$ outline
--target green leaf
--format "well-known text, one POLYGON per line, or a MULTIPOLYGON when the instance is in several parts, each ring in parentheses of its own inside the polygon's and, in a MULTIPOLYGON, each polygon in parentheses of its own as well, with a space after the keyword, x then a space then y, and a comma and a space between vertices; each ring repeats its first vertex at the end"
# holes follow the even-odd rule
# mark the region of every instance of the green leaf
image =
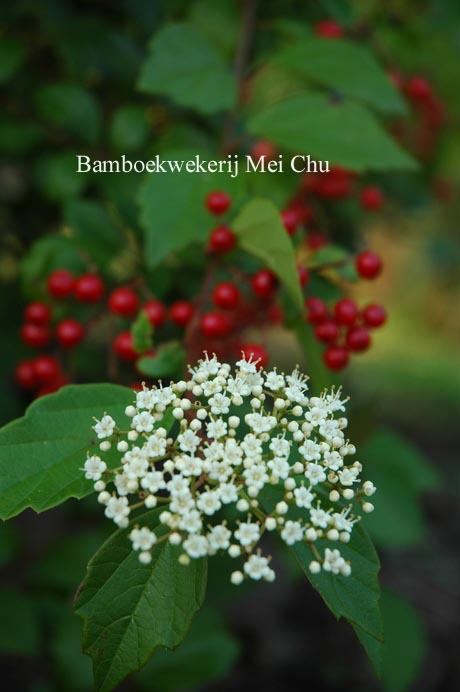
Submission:
POLYGON ((235 81, 229 68, 221 56, 205 35, 191 26, 184 23, 175 23, 163 28, 155 34, 149 46, 150 54, 145 63, 139 81, 139 88, 145 92, 167 96, 180 106, 188 107, 208 115, 229 109, 233 106, 236 96, 236 88, 235 81))
POLYGON ((30 598, 25 594, 15 590, 6 588, 0 590, 0 607, 3 625, 0 629, 0 650, 2 654, 33 656, 39 653, 39 623, 30 598))
POLYGON ((274 62, 319 84, 335 90, 339 93, 362 101, 384 112, 403 114, 406 110, 405 103, 388 76, 379 65, 366 47, 344 40, 328 41, 314 36, 291 44, 274 57, 274 62))
POLYGON ((39 143, 42 138, 42 132, 39 126, 32 122, 0 115, 0 151, 4 152, 11 155, 21 155, 35 147, 39 143))
POLYGON ((50 199, 61 201, 77 196, 88 183, 88 176, 77 173, 76 166, 76 157, 74 153, 68 152, 61 152, 42 156, 36 163, 34 170, 34 175, 35 181, 38 186, 50 199))
POLYGON ((239 643, 226 629, 217 611, 211 609, 205 606, 196 616, 185 639, 175 651, 159 649, 148 663, 136 677, 136 681, 141 689, 151 692, 153 679, 156 692, 178 692, 182 690, 200 688, 206 684, 222 679, 226 676, 235 662, 239 652, 239 643))
POLYGON ((147 351, 152 348, 153 336, 154 329, 149 319, 147 313, 141 309, 136 319, 131 328, 131 332, 133 339, 134 350, 139 354, 145 353, 147 351))
POLYGON ((262 199, 255 199, 244 206, 232 225, 232 229, 238 237, 239 246, 247 252, 259 258, 270 269, 275 273, 300 311, 303 307, 303 300, 296 265, 293 245, 280 218, 279 211, 272 202, 262 199))
POLYGON ((382 687, 387 692, 404 692, 412 687, 417 680, 426 649, 426 633, 423 621, 420 615, 412 605, 399 595, 383 590, 381 601, 385 632, 385 642, 383 650, 382 677, 382 687))
MULTIPOLYGON (((214 222, 204 204, 204 199, 207 193, 214 189, 226 191, 232 195, 233 204, 237 204, 241 193, 239 178, 231 178, 224 174, 193 174, 182 171, 149 176, 140 191, 141 222, 145 237, 145 259, 150 268, 155 267, 172 253, 185 248, 194 242, 206 242, 214 222)), ((197 151, 184 150, 180 151, 172 150, 163 153, 161 160, 186 161, 197 156, 197 151)))
POLYGON ((112 143, 117 150, 123 152, 135 150, 141 147, 146 141, 148 137, 150 128, 144 109, 134 106, 125 106, 120 108, 114 113, 110 128, 110 138, 112 143))
POLYGON ((97 139, 101 126, 101 116, 98 104, 93 95, 78 84, 63 82, 46 86, 39 90, 36 96, 37 107, 41 116, 52 125, 60 127, 85 142, 94 143, 97 139))
MULTIPOLYGON (((343 616, 353 627, 377 673, 379 674, 382 654, 383 628, 379 603, 380 593, 378 574, 380 567, 378 556, 366 530, 360 522, 354 526, 349 544, 340 544, 340 552, 345 560, 349 561, 352 569, 350 576, 346 577, 322 571, 318 574, 312 574, 309 569, 310 562, 316 558, 309 544, 304 542, 295 544, 291 549, 302 569, 313 586, 319 593, 328 607, 338 620, 343 616)), ((265 509, 270 513, 279 497, 279 487, 264 488, 260 497, 265 509)), ((319 548, 323 553, 326 548, 334 549, 338 544, 322 539, 319 548)))
MULTIPOLYGON (((174 648, 183 640, 189 628, 193 616, 201 606, 204 598, 206 585, 206 561, 194 559, 186 568, 178 563, 179 548, 173 546, 167 541, 160 542, 152 552, 152 562, 148 565, 141 564, 127 537, 135 522, 126 529, 117 531, 100 549, 89 563, 87 577, 80 588, 75 612, 84 619, 83 644, 84 651, 92 657, 96 689, 100 692, 106 692, 112 689, 128 674, 142 667, 158 646, 174 648)), ((160 508, 143 514, 140 522, 160 535, 167 529, 159 523, 160 508)))
POLYGON ((15 38, 6 36, 2 36, 0 43, 0 83, 4 83, 13 76, 23 62, 25 57, 25 52, 24 45, 15 38))
POLYGON ((21 278, 25 284, 35 284, 40 281, 42 281, 53 271, 60 268, 65 268, 78 274, 84 272, 85 268, 85 264, 83 260, 79 255, 77 249, 69 238, 59 234, 46 235, 38 239, 29 249, 27 253, 22 259, 20 267, 21 278))
POLYGON ((249 121, 248 128, 253 135, 268 139, 280 147, 285 148, 294 154, 310 154, 314 157, 358 171, 373 170, 411 169, 417 166, 414 160, 391 139, 372 114, 359 104, 350 102, 332 103, 327 97, 317 94, 311 93, 294 96, 271 106, 257 114, 249 121))
POLYGON ((86 200, 72 200, 66 207, 64 211, 65 222, 70 228, 70 235, 76 246, 92 257, 99 264, 104 266, 111 257, 121 251, 123 239, 120 230, 115 225, 106 210, 98 203, 86 200))
POLYGON ((366 518, 366 524, 374 539, 381 545, 397 548, 401 548, 420 543, 425 534, 426 528, 422 510, 420 494, 425 490, 439 488, 439 476, 420 450, 407 440, 393 431, 383 428, 372 434, 360 448, 360 455, 365 465, 367 475, 376 484, 378 491, 375 496, 376 511, 366 518))
POLYGON ((107 411, 118 421, 123 420, 125 407, 133 401, 133 392, 127 388, 111 384, 70 385, 56 393, 36 400, 27 410, 25 416, 12 422, 0 430, 0 518, 9 519, 29 507, 39 512, 53 507, 71 497, 81 498, 93 491, 91 482, 85 479, 82 469, 87 453, 95 453, 98 448, 97 439, 91 428, 94 423, 93 416, 100 417, 107 411))
POLYGON ((137 369, 145 376, 157 379, 168 377, 172 378, 183 373, 185 364, 186 353, 183 347, 178 343, 169 343, 159 348, 155 356, 144 357, 139 359, 136 364, 137 369))

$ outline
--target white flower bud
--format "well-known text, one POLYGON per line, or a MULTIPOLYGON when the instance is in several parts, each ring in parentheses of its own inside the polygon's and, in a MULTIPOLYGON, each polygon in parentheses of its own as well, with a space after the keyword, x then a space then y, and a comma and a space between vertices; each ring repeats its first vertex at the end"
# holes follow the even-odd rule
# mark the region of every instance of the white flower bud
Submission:
POLYGON ((121 453, 123 453, 127 452, 129 447, 127 442, 124 440, 122 440, 118 442, 117 447, 117 451, 121 453))
POLYGON ((249 503, 244 498, 240 498, 236 504, 236 506, 237 510, 241 512, 247 512, 249 509, 249 503))
POLYGON ((283 515, 287 513, 288 511, 288 506, 286 502, 282 501, 281 501, 276 504, 276 511, 278 514, 283 515))
POLYGON ((125 412, 126 416, 132 418, 137 414, 137 411, 135 407, 131 405, 130 405, 126 407, 125 412))
POLYGON ((242 572, 240 571, 234 571, 231 575, 230 579, 232 584, 236 585, 240 585, 243 581, 244 580, 244 576, 242 572))
POLYGON ((298 425, 297 421, 290 421, 287 426, 288 431, 292 433, 293 433, 297 432, 299 428, 299 423, 298 425))
POLYGON ((150 553, 148 552, 141 552, 139 555, 139 560, 141 563, 146 565, 150 563, 152 559, 152 557, 150 553))
POLYGON ((286 401, 284 399, 278 398, 277 398, 274 403, 274 407, 279 410, 283 409, 286 405, 286 401))
POLYGON ((179 563, 184 566, 188 566, 189 565, 191 560, 190 556, 184 553, 183 553, 179 556, 178 561, 179 563))
POLYGON ((196 413, 196 417, 200 420, 204 420, 207 416, 208 415, 206 409, 202 408, 199 408, 196 413))
POLYGON ((237 416, 230 416, 228 420, 228 424, 230 428, 237 428, 240 424, 240 418, 237 416))
POLYGON ((109 451, 111 447, 111 443, 107 440, 104 441, 99 444, 99 446, 100 450, 104 452, 109 451))
POLYGON ((250 402, 252 408, 257 409, 258 409, 261 407, 261 403, 259 399, 255 398, 252 398, 250 402))
POLYGON ((293 407, 292 411, 292 415, 298 417, 302 416, 303 412, 303 410, 301 406, 299 405, 297 405, 293 407))
POLYGON ((174 408, 172 412, 173 416, 176 420, 180 420, 184 418, 184 411, 180 408, 176 407, 178 408, 174 408))
POLYGON ((139 435, 138 434, 136 430, 130 430, 127 436, 130 441, 135 441, 137 440, 139 435))
POLYGON ((331 529, 327 532, 327 536, 328 540, 335 541, 337 541, 339 538, 339 532, 335 529, 331 529))
POLYGON ((149 495, 145 498, 144 502, 145 506, 149 509, 154 508, 157 504, 157 498, 153 495, 149 495))
POLYGON ((365 513, 370 513, 374 511, 374 506, 373 504, 369 502, 365 502, 364 504, 363 502, 362 508, 365 513))
POLYGON ((332 490, 329 494, 329 500, 332 502, 336 502, 340 499, 340 495, 338 491, 336 490, 332 490))
POLYGON ((277 523, 275 518, 273 517, 268 517, 265 521, 265 527, 267 531, 272 531, 276 529, 277 523))
POLYGON ((239 545, 234 544, 229 547, 228 552, 229 556, 233 558, 238 558, 241 554, 241 549, 239 545))
POLYGON ((101 491, 103 492, 100 492, 97 499, 100 504, 107 504, 111 497, 110 493, 106 491, 101 491))
POLYGON ((317 531, 313 528, 311 527, 307 529, 305 533, 305 537, 307 541, 312 542, 317 540, 317 531))
POLYGON ((189 426, 191 430, 192 430, 195 432, 201 429, 202 428, 202 424, 200 420, 195 419, 191 421, 189 426))
POLYGON ((192 409, 191 408, 192 404, 190 400, 185 398, 180 401, 180 406, 184 411, 192 409))
POLYGON ((197 385, 195 385, 192 390, 192 392, 195 397, 199 397, 203 394, 203 390, 201 386, 197 385))
POLYGON ((348 500, 349 500, 353 499, 354 495, 354 491, 350 488, 347 488, 342 491, 342 493, 343 497, 348 500))
POLYGON ((170 512, 166 510, 160 513, 159 517, 160 523, 165 524, 167 525, 170 521, 172 516, 171 512, 170 512))
POLYGON ((344 543, 348 543, 350 540, 350 535, 348 532, 344 531, 340 533, 340 541, 344 543))
POLYGON ((309 569, 312 574, 316 574, 320 573, 321 569, 321 565, 319 562, 315 561, 311 561, 309 565, 309 569))
POLYGON ((94 483, 94 489, 96 492, 100 492, 106 489, 106 484, 104 481, 100 480, 94 483))
POLYGON ((285 489, 289 491, 293 491, 296 486, 296 483, 294 479, 293 478, 289 478, 285 480, 284 485, 285 489))
POLYGON ((172 532, 174 533, 171 533, 168 539, 170 544, 173 545, 178 545, 182 542, 182 538, 180 534, 176 532, 172 532))
POLYGON ((299 474, 303 473, 304 469, 304 464, 301 462, 296 462, 293 466, 293 471, 295 474, 299 474))
POLYGON ((366 496, 371 496, 376 492, 376 488, 372 482, 370 481, 365 481, 363 485, 363 491, 366 496))
POLYGON ((294 441, 298 442, 302 442, 304 438, 304 435, 302 431, 298 430, 293 434, 293 437, 294 441))

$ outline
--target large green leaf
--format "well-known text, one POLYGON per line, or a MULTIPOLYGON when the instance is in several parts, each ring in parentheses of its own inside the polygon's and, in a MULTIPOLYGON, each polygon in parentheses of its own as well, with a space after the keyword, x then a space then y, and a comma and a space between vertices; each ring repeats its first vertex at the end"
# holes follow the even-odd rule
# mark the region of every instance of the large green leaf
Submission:
MULTIPOLYGON (((149 176, 140 191, 141 222, 145 237, 145 257, 149 267, 155 267, 172 253, 185 248, 193 242, 205 242, 215 222, 205 207, 204 200, 207 193, 214 189, 222 190, 231 193, 233 204, 237 203, 241 189, 239 178, 231 178, 224 174, 217 174, 204 173, 194 174, 183 172, 168 172, 149 176)), ((174 150, 163 153, 161 160, 186 161, 196 157, 198 152, 189 150, 174 150)))
POLYGON ((279 212, 272 202, 262 199, 255 199, 244 206, 232 225, 232 229, 238 237, 239 247, 262 260, 266 266, 276 274, 297 306, 301 310, 303 306, 302 295, 296 265, 293 245, 280 218, 279 212))
POLYGON ((150 44, 150 54, 145 63, 139 81, 139 88, 144 91, 167 96, 179 105, 192 108, 202 113, 211 114, 231 108, 236 98, 236 88, 235 81, 229 68, 219 53, 205 35, 190 25, 183 23, 176 23, 165 27, 155 34, 150 44))
POLYGON ((80 138, 86 142, 93 143, 97 139, 101 125, 101 115, 97 101, 92 94, 79 85, 69 82, 63 82, 43 87, 37 94, 36 99, 39 112, 41 116, 53 125, 61 127, 66 131, 80 138))
POLYGON ((43 511, 59 504, 71 497, 81 498, 92 491, 92 483, 85 479, 82 470, 87 452, 93 453, 98 449, 96 437, 91 429, 94 416, 101 417, 107 410, 117 421, 123 422, 125 407, 133 401, 133 392, 127 388, 109 384, 70 385, 56 393, 36 400, 27 410, 25 416, 12 422, 0 430, 0 517, 7 520, 29 507, 37 511, 43 511))
MULTIPOLYGON (((87 575, 80 589, 75 612, 84 619, 83 641, 84 651, 92 657, 96 688, 100 692, 106 692, 114 688, 126 675, 142 667, 157 647, 175 648, 185 636, 194 615, 201 606, 205 595, 206 579, 206 562, 202 560, 192 560, 189 566, 184 567, 178 563, 179 548, 165 541, 157 545, 152 552, 152 562, 148 565, 141 564, 127 537, 135 521, 127 529, 117 531, 100 549, 89 563, 87 575)), ((158 520, 161 509, 156 509, 142 515, 141 524, 150 528, 160 535, 166 528, 158 520)))
POLYGON ((379 545, 401 548, 419 543, 423 538, 426 530, 419 493, 425 490, 438 488, 439 484, 438 474, 420 450, 407 440, 393 431, 382 428, 371 435, 360 448, 360 454, 366 469, 366 473, 378 488, 375 500, 377 511, 368 516, 366 522, 373 537, 379 545))
POLYGON ((370 170, 411 169, 415 167, 415 163, 411 157, 398 146, 379 124, 375 117, 360 104, 348 102, 333 103, 326 96, 310 93, 290 97, 271 106, 252 117, 248 125, 249 131, 256 136, 266 138, 295 154, 310 154, 314 157, 358 171, 370 170))
POLYGON ((159 347, 154 356, 146 356, 141 358, 137 361, 136 366, 140 373, 149 377, 157 379, 164 378, 173 378, 176 376, 181 377, 184 371, 186 359, 186 350, 177 342, 169 342, 159 347))
POLYGON ((405 103, 387 75, 366 47, 343 40, 328 41, 317 37, 312 37, 294 43, 281 51, 274 59, 274 63, 307 77, 313 81, 331 88, 343 95, 362 100, 381 111, 400 114, 405 112, 405 103))

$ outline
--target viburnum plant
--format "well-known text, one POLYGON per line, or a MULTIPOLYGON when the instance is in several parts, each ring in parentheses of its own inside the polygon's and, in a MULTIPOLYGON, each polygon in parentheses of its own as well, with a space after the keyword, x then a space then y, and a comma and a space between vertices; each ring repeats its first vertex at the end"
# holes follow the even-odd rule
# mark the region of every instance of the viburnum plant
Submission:
MULTIPOLYGON (((123 175, 107 184, 110 175, 74 174, 52 162, 43 168, 47 196, 62 203, 58 231, 32 244, 20 266, 27 301, 20 336, 27 350, 16 368, 16 382, 36 399, 22 417, 0 430, 0 516, 6 520, 29 508, 39 512, 94 493, 118 529, 93 557, 76 598, 76 611, 84 620, 84 650, 92 657, 97 690, 112 690, 127 674, 143 666, 157 647, 174 648, 181 642, 205 597, 208 556, 235 559, 230 581, 274 580, 271 535, 278 534, 333 613, 349 621, 377 670, 383 635, 379 609, 378 558, 360 518, 374 509, 370 498, 375 489, 346 434, 345 402, 340 389, 320 390, 330 373, 347 367, 351 356, 365 351, 388 316, 380 303, 358 305, 353 294, 356 282, 377 280, 384 265, 361 230, 371 217, 397 207, 384 173, 415 170, 416 163, 389 131, 416 153, 421 153, 408 136, 416 119, 422 132, 441 125, 440 107, 432 87, 420 77, 396 78, 363 41, 330 20, 301 32, 269 15, 267 42, 254 40, 254 3, 246 2, 241 17, 228 14, 228 42, 222 42, 222 22, 215 33, 193 13, 159 28, 154 34, 139 75, 139 106, 107 113, 116 152, 121 139, 139 159, 152 150, 168 161, 250 154, 257 163, 306 152, 330 163, 330 172, 211 174, 123 175), (298 368, 287 374, 267 366, 277 359, 267 346, 272 326, 295 333, 313 388, 298 368), (233 69, 227 56, 236 53, 233 69)), ((92 157, 115 158, 107 144, 89 136, 103 117, 85 90, 66 85, 46 85, 37 96, 39 114, 59 133, 68 120, 92 157), (66 102, 69 95, 81 105, 59 119, 53 104, 66 102), (85 127, 71 116, 85 113, 85 127)))

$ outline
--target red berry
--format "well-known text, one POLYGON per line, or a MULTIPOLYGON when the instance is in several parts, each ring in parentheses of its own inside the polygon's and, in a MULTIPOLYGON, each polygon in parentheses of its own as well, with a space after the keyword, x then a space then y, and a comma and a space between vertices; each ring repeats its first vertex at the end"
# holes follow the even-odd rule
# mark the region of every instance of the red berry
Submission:
POLYGON ((309 249, 313 250, 317 250, 327 245, 328 245, 329 241, 327 237, 324 233, 318 232, 310 232, 306 240, 306 244, 309 249))
POLYGON ((277 280, 275 275, 271 271, 264 269, 257 272, 251 279, 252 287, 256 295, 261 298, 266 299, 271 297, 277 288, 277 280))
POLYGON ((34 365, 32 361, 22 361, 18 363, 15 372, 15 377, 16 381, 21 388, 28 389, 32 389, 36 387, 38 383, 34 365))
POLYGON ((209 338, 217 338, 225 336, 228 332, 230 328, 230 323, 226 315, 214 311, 210 311, 202 316, 200 320, 200 329, 205 336, 209 338))
POLYGON ((288 208, 280 212, 281 219, 289 235, 293 235, 296 231, 301 222, 298 211, 292 208, 288 208))
POLYGON ((372 327, 374 328, 379 327, 385 323, 387 319, 387 315, 385 309, 381 306, 377 304, 370 304, 363 309, 362 315, 364 322, 368 327, 372 327))
POLYGON ((306 286, 309 280, 309 272, 307 268, 302 265, 297 265, 297 270, 301 286, 304 287, 306 286))
POLYGON ((367 328, 362 326, 352 327, 347 333, 346 338, 346 344, 348 349, 355 352, 360 352, 364 351, 368 349, 371 343, 371 338, 369 332, 367 328))
POLYGON ((74 286, 74 276, 68 271, 64 269, 61 270, 57 270, 50 274, 47 281, 49 293, 55 298, 60 299, 68 296, 73 292, 74 286))
POLYGON ((317 324, 326 320, 328 316, 328 312, 326 304, 319 298, 313 296, 305 299, 306 315, 306 321, 312 324, 317 324))
POLYGON ((231 282, 222 282, 215 287, 213 294, 213 301, 216 306, 220 308, 232 310, 232 309, 236 308, 240 300, 240 293, 236 285, 231 282))
POLYGON ((60 373, 60 367, 58 361, 54 357, 47 355, 40 355, 33 361, 33 365, 37 380, 41 383, 46 383, 56 378, 60 373))
POLYGON ((227 226, 219 226, 212 231, 209 238, 209 249, 212 253, 219 254, 227 253, 233 249, 236 243, 236 236, 227 226))
POLYGON ((271 142, 267 140, 259 140, 254 142, 251 148, 250 153, 253 160, 258 161, 263 157, 265 161, 270 161, 274 159, 277 154, 277 150, 271 142))
POLYGON ((138 355, 134 349, 133 338, 131 332, 125 331, 117 335, 113 342, 113 349, 118 357, 123 360, 128 361, 133 361, 137 359, 138 355))
POLYGON ((35 302, 28 305, 25 310, 24 317, 26 322, 43 325, 49 323, 51 318, 51 311, 49 307, 45 304, 40 302, 35 302))
POLYGON ((121 287, 112 291, 109 297, 109 309, 112 313, 123 316, 131 316, 137 312, 139 305, 139 299, 135 292, 130 287, 121 287))
POLYGON ((324 20, 317 23, 314 28, 314 33, 318 36, 325 38, 329 38, 333 39, 342 37, 344 32, 341 26, 336 22, 332 20, 324 20))
POLYGON ((260 345, 251 343, 249 344, 244 344, 241 348, 243 354, 245 359, 248 360, 251 358, 253 362, 257 362, 257 368, 262 369, 267 364, 268 360, 268 355, 264 347, 260 345))
POLYGON ((343 199, 349 196, 352 192, 355 174, 338 166, 332 166, 328 174, 318 174, 312 178, 312 182, 310 186, 311 191, 321 198, 330 199, 343 199))
POLYGON ((36 348, 43 348, 51 341, 51 334, 48 326, 30 323, 25 323, 21 329, 21 336, 23 341, 29 346, 36 348))
POLYGON ((357 272, 362 278, 369 279, 373 279, 380 275, 383 267, 383 263, 379 255, 370 251, 366 251, 359 254, 356 258, 355 264, 357 272))
POLYGON ((226 212, 230 206, 231 202, 231 198, 226 192, 222 191, 214 191, 209 193, 206 197, 205 202, 207 209, 212 213, 216 215, 220 215, 226 212))
POLYGON ((65 348, 72 348, 78 345, 82 340, 84 336, 84 329, 80 322, 73 319, 65 319, 58 324, 56 328, 56 336, 61 346, 65 348))
POLYGON ((347 366, 349 360, 349 356, 348 352, 345 347, 335 346, 329 346, 325 351, 323 355, 323 359, 325 364, 329 369, 334 370, 340 370, 347 366))
POLYGON ((177 325, 183 327, 187 326, 194 314, 195 310, 193 304, 188 301, 176 301, 170 308, 170 317, 173 322, 177 325))
POLYGON ((165 306, 159 301, 154 299, 147 302, 143 307, 143 309, 146 313, 148 317, 150 322, 154 327, 158 327, 162 325, 165 321, 167 316, 165 306))
POLYGON ((359 314, 357 304, 352 300, 347 298, 343 298, 336 303, 334 309, 334 315, 337 322, 344 325, 350 326, 354 324, 359 314))
POLYGON ((414 76, 408 80, 406 84, 405 90, 408 96, 414 101, 424 101, 428 99, 432 96, 432 89, 430 84, 427 79, 421 76, 414 76))
POLYGON ((361 205, 364 209, 373 210, 378 210, 383 206, 384 202, 384 196, 380 188, 373 186, 369 186, 361 190, 360 197, 360 201, 361 205))
POLYGON ((104 284, 100 277, 94 274, 87 274, 78 278, 75 283, 74 292, 76 298, 79 302, 86 303, 97 303, 102 297, 105 289, 104 284))
POLYGON ((326 320, 316 325, 315 330, 315 335, 318 340, 326 342, 335 342, 339 335, 340 331, 339 327, 335 321, 331 320, 326 320))

